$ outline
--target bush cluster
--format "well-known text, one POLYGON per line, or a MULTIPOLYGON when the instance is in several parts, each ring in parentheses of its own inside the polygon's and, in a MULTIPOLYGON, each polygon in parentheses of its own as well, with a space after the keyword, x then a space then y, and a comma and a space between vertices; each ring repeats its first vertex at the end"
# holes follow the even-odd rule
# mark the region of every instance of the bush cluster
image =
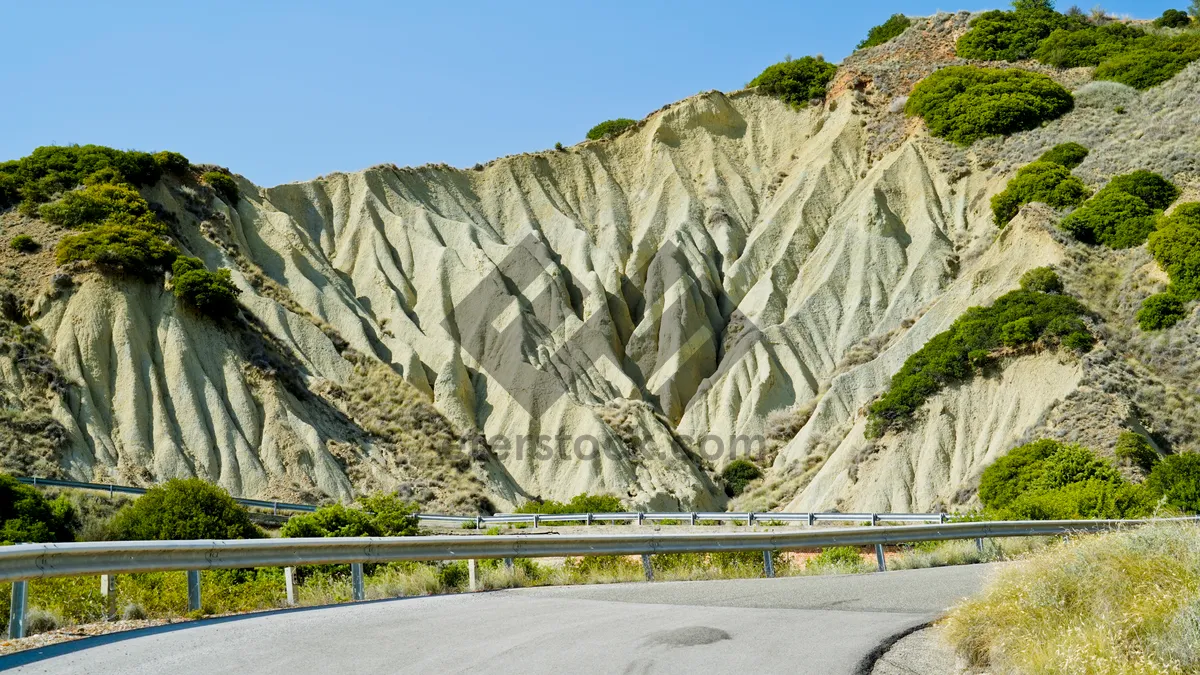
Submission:
POLYGON ((72 541, 78 525, 78 517, 71 503, 63 496, 50 501, 35 488, 20 483, 11 476, 0 474, 0 545, 47 542, 72 541))
POLYGON ((0 210, 21 203, 30 213, 39 204, 49 201, 54 195, 68 191, 85 182, 85 178, 102 171, 111 178, 106 182, 118 182, 112 178, 138 186, 155 184, 164 172, 185 173, 191 164, 179 153, 164 152, 153 154, 135 151, 122 151, 95 145, 45 146, 37 148, 28 156, 21 159, 0 163, 0 210))
POLYGON ((358 498, 354 506, 348 506, 338 503, 323 507, 312 513, 297 515, 290 518, 281 531, 281 537, 363 537, 414 536, 419 534, 416 503, 402 501, 394 495, 378 494, 358 498))
POLYGON ((1165 329, 1172 327, 1187 316, 1186 303, 1175 294, 1167 292, 1152 295, 1144 300, 1135 317, 1142 331, 1153 331, 1165 329))
POLYGON ((827 85, 836 72, 836 65, 827 62, 821 57, 806 56, 799 59, 787 60, 768 67, 758 76, 748 84, 748 87, 757 87, 765 93, 780 97, 784 102, 796 107, 804 107, 811 100, 824 98, 827 85))
POLYGON ((1158 174, 1143 170, 1115 177, 1093 197, 1062 221, 1061 227, 1077 239, 1085 243, 1102 244, 1115 249, 1128 248, 1141 245, 1156 228, 1156 216, 1178 197, 1179 189, 1158 174))
POLYGON ((59 265, 79 261, 91 261, 104 272, 153 278, 169 267, 178 254, 178 250, 156 234, 138 228, 122 225, 101 225, 81 233, 64 237, 59 243, 55 259, 59 265))
POLYGON ((623 505, 618 497, 611 495, 590 495, 586 493, 581 493, 565 503, 552 500, 526 502, 516 509, 514 513, 553 515, 558 514, 603 513, 623 511, 623 505))
POLYGON ((1164 11, 1162 15, 1154 21, 1155 26, 1162 28, 1183 28, 1191 25, 1191 19, 1187 12, 1171 8, 1164 11))
POLYGON ((132 503, 116 513, 110 525, 110 535, 118 540, 250 539, 264 537, 262 531, 250 521, 249 512, 232 498, 224 489, 198 478, 185 479, 173 479, 151 488, 132 503))
POLYGON ((1035 128, 1070 111, 1074 104, 1070 93, 1047 76, 1018 69, 997 69, 968 66, 952 66, 937 71, 917 84, 906 105, 906 113, 923 118, 931 134, 966 147, 982 137, 1008 134, 1035 128))
POLYGON ((1151 493, 1162 497, 1168 505, 1188 513, 1200 513, 1200 453, 1185 453, 1165 457, 1154 465, 1144 484, 1151 493))
POLYGON ((1015 217, 1022 205, 1033 202, 1043 202, 1055 208, 1065 208, 1077 206, 1085 201, 1090 193, 1084 182, 1070 174, 1070 169, 1082 162, 1088 151, 1078 144, 1068 143, 1057 146, 1046 152, 1041 158, 1021 168, 1004 190, 992 197, 991 205, 996 225, 1003 227, 1015 217))
POLYGON ((1161 218, 1157 229, 1149 235, 1148 249, 1168 276, 1170 283, 1166 292, 1151 296, 1145 300, 1137 316, 1140 327, 1144 330, 1158 330, 1172 327, 1188 315, 1187 302, 1200 298, 1200 203, 1186 203, 1177 207, 1171 216, 1161 218))
POLYGON ((983 471, 979 489, 979 498, 992 517, 1015 520, 1037 520, 1083 518, 1133 518, 1150 515, 1157 501, 1150 490, 1125 480, 1117 469, 1082 446, 1044 439, 1013 449, 983 471))
POLYGON ((1159 460, 1159 456, 1146 437, 1134 432, 1126 431, 1119 436, 1114 452, 1115 456, 1121 461, 1128 465, 1135 466, 1148 473, 1159 460))
POLYGON ((1019 348, 1040 343, 1046 345, 1058 344, 1076 351, 1089 351, 1095 341, 1082 319, 1090 314, 1086 307, 1069 296, 1038 291, 1032 288, 1061 288, 1061 282, 1047 270, 1025 277, 1022 281, 1024 288, 1002 295, 991 307, 973 307, 957 319, 948 330, 936 336, 910 357, 893 377, 888 391, 869 407, 868 437, 878 437, 891 427, 903 427, 927 400, 948 384, 969 379, 993 363, 998 354, 1007 348, 1019 348))
POLYGON ((908 17, 902 14, 894 14, 885 22, 870 29, 866 38, 858 44, 857 49, 866 49, 883 44, 902 34, 912 23, 908 17))
POLYGON ((208 271, 201 260, 193 257, 181 256, 173 261, 172 270, 173 293, 176 297, 206 315, 216 318, 232 316, 237 310, 237 297, 242 291, 234 285, 229 269, 220 268, 215 272, 208 271))
MULTIPOLYGON (((619 134, 626 129, 636 124, 636 120, 625 118, 619 118, 602 122, 596 125, 587 132, 586 138, 590 140, 597 140, 609 135, 615 135, 619 134)), ((561 149, 561 145, 557 149, 561 149)))
POLYGON ((157 234, 165 234, 167 228, 154 217, 147 201, 131 185, 96 182, 81 189, 66 192, 60 200, 41 205, 38 212, 42 219, 53 224, 74 229, 85 229, 102 223, 129 227, 157 234))
MULTIPOLYGON (((1200 33, 1189 32, 1179 35, 1148 33, 1142 27, 1120 22, 1104 22, 1089 20, 1080 13, 1059 14, 1049 1, 1017 0, 1012 11, 996 10, 984 13, 972 21, 970 29, 957 43, 957 55, 969 59, 1017 61, 1033 57, 1045 64, 1061 68, 1096 67, 1094 78, 1101 80, 1111 80, 1141 89, 1145 89, 1167 81, 1200 56, 1200 33)), ((1177 10, 1168 10, 1155 24, 1181 27, 1190 24, 1187 16, 1177 10)))
POLYGON ((721 477, 725 484, 726 493, 730 496, 736 496, 741 494, 749 483, 762 477, 763 473, 756 465, 745 459, 736 459, 728 464, 721 472, 721 477))

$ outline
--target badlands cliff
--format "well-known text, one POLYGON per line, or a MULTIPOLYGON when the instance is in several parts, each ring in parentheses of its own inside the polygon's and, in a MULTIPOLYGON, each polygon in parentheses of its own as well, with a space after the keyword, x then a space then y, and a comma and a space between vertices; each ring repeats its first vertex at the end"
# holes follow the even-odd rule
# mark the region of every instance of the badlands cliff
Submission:
POLYGON ((638 509, 720 509, 729 504, 715 473, 743 449, 731 440, 758 437, 767 476, 734 505, 758 509, 924 510, 968 503, 982 467, 1025 438, 1056 435, 1110 448, 1119 430, 1137 427, 1177 449, 1197 448, 1196 316, 1153 338, 1131 328, 1138 302, 1165 283, 1144 248, 1116 251, 1084 247, 1057 232, 1054 211, 1031 204, 1002 232, 993 223, 989 202, 1019 167, 1059 142, 1079 141, 1092 151, 1076 174, 1095 187, 1116 173, 1152 168, 1200 197, 1200 65, 1147 92, 1089 80, 1088 69, 1043 70, 1076 93, 1076 110, 1041 128, 961 148, 933 138, 902 108, 915 82, 955 59, 953 41, 967 29, 968 14, 922 18, 893 42, 854 54, 841 64, 824 103, 797 110, 757 91, 703 93, 661 109, 616 137, 552 151, 503 158, 474 169, 383 166, 265 189, 240 178, 236 208, 202 185, 166 178, 142 193, 168 217, 177 246, 214 268, 227 267, 241 291, 241 319, 219 323, 193 314, 158 284, 108 278, 86 268, 56 269, 51 244, 63 232, 14 211, 4 215, 6 231, 29 232, 48 245, 35 254, 2 253, 9 304, 0 376, 7 405, 5 470, 137 484, 199 474, 241 495, 305 501, 395 489, 435 510, 509 509, 529 499, 610 492, 638 509), (867 440, 864 410, 906 358, 972 306, 989 304, 1040 265, 1058 268, 1070 292, 1098 311, 1099 346, 1085 357, 1055 352, 1011 357, 997 373, 941 392, 910 428, 867 440))

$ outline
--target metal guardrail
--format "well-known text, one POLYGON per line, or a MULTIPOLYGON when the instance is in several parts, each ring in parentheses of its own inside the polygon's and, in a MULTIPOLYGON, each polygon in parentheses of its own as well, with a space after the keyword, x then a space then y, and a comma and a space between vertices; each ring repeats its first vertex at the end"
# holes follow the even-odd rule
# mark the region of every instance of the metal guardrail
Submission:
MULTIPOLYGON (((416 514, 422 523, 470 525, 480 528, 492 525, 512 525, 529 524, 536 527, 542 524, 620 522, 643 524, 647 522, 663 524, 696 524, 706 521, 742 523, 749 525, 768 522, 792 523, 797 522, 813 525, 819 522, 914 522, 937 523, 945 522, 946 514, 853 513, 708 512, 622 512, 618 513, 529 514, 504 513, 488 516, 459 516, 436 514, 416 514)), ((69 488, 108 492, 110 496, 117 493, 137 495, 146 494, 146 488, 33 477, 17 477, 18 482, 34 486, 69 488)), ((313 505, 241 498, 234 497, 236 501, 245 506, 267 509, 274 511, 313 512, 319 507, 313 505)))
MULTIPOLYGON (((742 532, 508 536, 467 535, 376 538, 317 538, 232 540, 101 542, 24 544, 0 547, 0 582, 13 582, 9 633, 13 637, 23 636, 28 579, 102 574, 102 592, 113 602, 113 574, 184 570, 188 571, 189 609, 200 608, 200 570, 284 566, 289 602, 294 602, 293 569, 299 565, 351 563, 354 599, 364 599, 362 563, 469 559, 472 590, 475 586, 475 559, 503 557, 508 565, 513 558, 606 555, 641 555, 647 578, 652 579, 651 554, 726 551, 763 551, 765 574, 773 576, 770 551, 821 548, 833 546, 875 546, 879 570, 886 569, 882 546, 924 541, 975 539, 982 549, 982 538, 1055 535, 1101 531, 1154 522, 1150 520, 1071 520, 1055 521, 966 522, 945 524, 814 529, 794 532, 742 532)), ((1199 522, 1200 517, 1159 520, 1199 522)))
MULTIPOLYGON (((56 487, 108 492, 110 497, 117 493, 139 495, 146 494, 147 488, 110 484, 103 484, 64 480, 33 477, 16 477, 17 482, 38 487, 56 487)), ((318 507, 313 505, 288 503, 282 502, 241 498, 234 497, 235 501, 245 506, 267 509, 271 509, 275 513, 281 511, 314 512, 318 507)))

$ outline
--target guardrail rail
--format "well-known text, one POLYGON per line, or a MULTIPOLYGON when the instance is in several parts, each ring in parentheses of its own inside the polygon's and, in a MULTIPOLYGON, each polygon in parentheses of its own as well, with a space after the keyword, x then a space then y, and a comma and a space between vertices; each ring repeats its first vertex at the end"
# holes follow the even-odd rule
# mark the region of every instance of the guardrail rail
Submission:
MULTIPOLYGON (((115 602, 113 575, 160 571, 187 571, 189 611, 200 609, 200 570, 284 566, 289 605, 294 603, 294 567, 301 565, 351 563, 354 600, 364 599, 362 563, 468 559, 472 591, 475 587, 475 559, 502 558, 511 566, 513 558, 606 555, 641 555, 647 580, 652 580, 651 555, 663 553, 696 553, 720 551, 763 551, 765 574, 772 577, 771 552, 837 546, 875 546, 879 570, 886 569, 882 546, 927 541, 975 539, 981 549, 983 538, 1056 535, 1093 532, 1146 524, 1152 520, 1068 520, 971 522, 840 528, 817 528, 798 531, 541 535, 535 536, 444 535, 379 538, 308 538, 280 539, 52 543, 24 544, 0 547, 0 581, 13 583, 9 628, 10 637, 23 637, 29 580, 62 576, 101 575, 101 591, 109 603, 115 602)), ((1200 521, 1196 518, 1157 519, 1161 521, 1200 521)), ((882 516, 868 513, 877 524, 882 516)))

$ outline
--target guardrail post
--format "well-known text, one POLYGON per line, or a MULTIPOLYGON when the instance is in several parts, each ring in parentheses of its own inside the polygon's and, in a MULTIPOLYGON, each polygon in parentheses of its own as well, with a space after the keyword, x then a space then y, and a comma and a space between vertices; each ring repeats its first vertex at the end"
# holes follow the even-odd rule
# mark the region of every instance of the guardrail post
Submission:
POLYGON ((764 573, 767 578, 773 578, 775 574, 774 570, 771 550, 763 550, 764 562, 764 573))
POLYGON ((692 527, 697 525, 697 515, 694 511, 690 515, 691 523, 692 527))
POLYGON ((476 516, 475 523, 475 530, 482 529, 483 522, 482 524, 482 519, 480 516, 476 516))
POLYGON ((650 554, 641 554, 642 562, 645 576, 647 581, 653 581, 654 579, 653 571, 650 554))
POLYGON ((593 514, 589 512, 587 515, 586 521, 586 525, 589 526, 592 524, 593 520, 593 514))
POLYGON ((28 597, 28 581, 17 581, 12 583, 12 590, 8 628, 8 638, 13 639, 25 637, 26 612, 28 597))
MULTIPOLYGON (((886 564, 883 545, 877 543, 875 546, 878 570, 881 571, 886 571, 886 564)), ((872 513, 871 516, 871 526, 878 526, 879 518, 878 514, 872 513)))
POLYGON ((947 514, 943 512, 939 514, 940 518, 939 517, 940 524, 945 524, 947 521, 947 514))
POLYGON ((363 571, 363 564, 360 562, 351 563, 352 589, 353 599, 356 601, 361 601, 365 599, 365 593, 363 571))
POLYGON ((107 622, 117 619, 116 603, 115 575, 107 574, 103 574, 100 578, 100 592, 103 599, 104 609, 104 618, 107 622))
POLYGON ((195 612, 201 610, 201 583, 199 570, 187 570, 187 577, 188 607, 188 612, 195 612))
POLYGON ((539 515, 534 513, 533 518, 533 524, 535 528, 539 527, 539 515))
POLYGON ((114 497, 114 486, 111 484, 109 484, 109 493, 110 499, 114 497))
POLYGON ((294 567, 285 567, 284 571, 286 594, 286 601, 289 606, 296 605, 296 600, 295 585, 294 581, 295 569, 294 567))
POLYGON ((638 512, 637 517, 637 523, 639 526, 643 525, 645 515, 644 512, 638 512))
POLYGON ((981 555, 984 551, 984 545, 983 538, 976 538, 976 546, 977 550, 981 555))
POLYGON ((511 557, 505 557, 504 560, 504 564, 508 571, 513 571, 515 566, 514 559, 511 557))
POLYGON ((807 523, 809 527, 813 527, 815 523, 815 513, 810 512, 806 515, 808 515, 807 523))
POLYGON ((748 526, 752 526, 754 522, 754 513, 750 511, 747 515, 747 524, 748 526))
POLYGON ((468 559, 469 585, 469 589, 472 593, 477 590, 477 566, 476 559, 468 559))

